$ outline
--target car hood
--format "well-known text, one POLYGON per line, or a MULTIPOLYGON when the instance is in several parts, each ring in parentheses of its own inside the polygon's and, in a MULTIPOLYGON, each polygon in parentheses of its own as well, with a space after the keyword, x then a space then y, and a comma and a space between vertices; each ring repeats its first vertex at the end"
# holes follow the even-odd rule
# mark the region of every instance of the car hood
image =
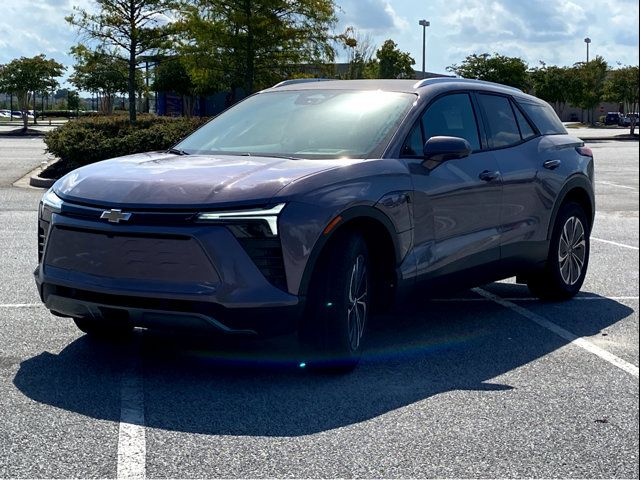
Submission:
POLYGON ((161 208, 166 207, 181 208, 214 206, 223 206, 227 204, 256 204, 269 202, 280 190, 295 181, 313 174, 351 164, 359 160, 305 160, 250 156, 210 155, 190 155, 180 156, 163 152, 131 155, 92 164, 73 171, 62 178, 53 187, 57 195, 66 200, 102 206, 161 208))

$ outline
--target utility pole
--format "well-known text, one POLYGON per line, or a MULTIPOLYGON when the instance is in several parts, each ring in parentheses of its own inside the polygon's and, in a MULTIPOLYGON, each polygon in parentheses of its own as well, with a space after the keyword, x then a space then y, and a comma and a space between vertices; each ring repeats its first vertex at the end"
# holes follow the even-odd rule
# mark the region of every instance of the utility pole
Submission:
POLYGON ((593 41, 588 37, 587 36, 584 40, 584 41, 586 44, 586 63, 589 63, 590 58, 589 57, 589 49, 590 43, 593 41))
POLYGON ((430 22, 426 20, 420 20, 419 25, 423 27, 423 42, 422 65, 422 78, 423 80, 426 76, 426 28, 430 26, 430 22))

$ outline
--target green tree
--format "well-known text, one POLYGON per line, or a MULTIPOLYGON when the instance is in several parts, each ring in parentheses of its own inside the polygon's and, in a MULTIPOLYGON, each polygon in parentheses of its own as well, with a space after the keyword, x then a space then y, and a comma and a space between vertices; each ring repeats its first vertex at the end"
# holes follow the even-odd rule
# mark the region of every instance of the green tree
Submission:
POLYGON ((178 52, 184 55, 188 72, 201 93, 208 89, 218 90, 231 89, 233 95, 238 87, 243 88, 246 94, 274 84, 298 70, 301 64, 318 63, 333 61, 334 53, 329 32, 336 22, 334 0, 184 0, 180 25, 183 40, 178 52))
POLYGON ((377 62, 373 58, 376 48, 373 42, 372 36, 369 34, 364 35, 357 31, 352 27, 348 27, 344 32, 336 37, 337 41, 347 53, 349 68, 347 73, 343 78, 348 79, 376 78, 378 69, 377 62))
POLYGON ((0 91, 15 95, 18 101, 18 107, 22 111, 23 131, 28 129, 28 114, 29 106, 37 93, 44 93, 58 86, 57 78, 61 76, 65 69, 63 65, 52 59, 46 59, 45 54, 29 58, 23 57, 13 60, 7 64, 0 67, 0 91))
POLYGON ((194 98, 197 93, 195 84, 189 75, 183 61, 179 56, 165 59, 158 64, 155 69, 155 79, 153 85, 154 90, 159 91, 172 92, 182 96, 184 115, 190 118, 193 114, 194 102, 194 98))
MULTIPOLYGON (((99 110, 106 114, 112 113, 116 94, 127 92, 129 87, 128 74, 128 64, 126 60, 117 56, 116 52, 109 52, 101 48, 90 50, 81 44, 70 49, 76 60, 74 67, 74 73, 68 80, 79 90, 98 93, 101 100, 99 110)), ((136 71, 136 91, 140 90, 141 81, 141 74, 136 71)))
POLYGON ((467 56, 463 62, 459 65, 455 64, 447 67, 447 71, 454 73, 458 76, 465 78, 488 81, 502 84, 518 88, 522 90, 527 90, 529 86, 528 70, 528 66, 525 61, 518 57, 509 57, 496 53, 493 55, 486 53, 481 54, 474 54, 467 56))
POLYGON ((128 86, 129 119, 132 124, 136 122, 136 93, 138 89, 136 69, 141 60, 142 55, 166 46, 166 41, 171 30, 163 20, 165 14, 175 3, 171 0, 95 0, 97 13, 91 13, 76 6, 74 14, 66 17, 67 22, 74 26, 80 34, 97 41, 106 48, 114 50, 127 60, 128 72, 127 78, 128 86))
POLYGON ((593 110, 604 98, 604 87, 607 76, 608 66, 606 61, 600 56, 598 56, 587 63, 583 62, 575 64, 571 71, 577 81, 578 87, 571 94, 570 103, 587 111, 590 115, 591 119, 591 123, 593 123, 593 110))
POLYGON ((378 69, 377 78, 390 79, 415 78, 415 72, 413 68, 415 61, 409 53, 400 51, 396 43, 392 39, 387 39, 376 53, 377 65, 378 69))
MULTIPOLYGON (((605 82, 604 89, 604 96, 606 100, 623 104, 625 112, 629 113, 633 113, 638 111, 640 92, 640 74, 638 66, 627 66, 610 72, 605 82)), ((634 135, 637 118, 631 116, 631 128, 630 133, 634 135)))
POLYGON ((556 106, 561 117, 568 100, 574 96, 576 91, 580 89, 579 81, 573 69, 569 67, 545 66, 530 71, 530 78, 531 86, 535 95, 556 106))
POLYGON ((67 94, 67 106, 69 110, 78 110, 80 106, 80 100, 79 95, 77 91, 73 91, 69 90, 67 94))

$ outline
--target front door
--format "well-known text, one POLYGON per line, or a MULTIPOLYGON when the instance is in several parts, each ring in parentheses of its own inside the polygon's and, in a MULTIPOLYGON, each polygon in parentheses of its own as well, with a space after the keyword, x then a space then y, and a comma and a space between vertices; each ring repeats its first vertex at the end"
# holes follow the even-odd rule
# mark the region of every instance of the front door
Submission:
POLYGON ((478 265, 498 262, 500 255, 500 208, 502 192, 501 179, 496 159, 492 152, 482 150, 476 113, 470 95, 466 93, 454 93, 436 99, 426 110, 409 137, 403 149, 403 155, 411 173, 414 186, 414 241, 417 272, 419 277, 458 272, 478 265), (465 138, 472 146, 473 152, 469 157, 437 163, 424 162, 420 157, 425 141, 434 136, 449 136, 465 138))

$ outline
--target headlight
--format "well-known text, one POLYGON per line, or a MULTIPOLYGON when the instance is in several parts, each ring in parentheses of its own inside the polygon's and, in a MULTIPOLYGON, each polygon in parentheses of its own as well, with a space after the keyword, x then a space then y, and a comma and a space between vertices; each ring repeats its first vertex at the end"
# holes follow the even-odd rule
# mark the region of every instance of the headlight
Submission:
POLYGON ((52 188, 46 192, 42 198, 41 203, 41 209, 40 216, 42 217, 44 213, 42 210, 48 210, 49 216, 52 212, 59 213, 62 208, 63 202, 54 192, 52 188))
POLYGON ((277 223, 279 214, 285 208, 286 204, 280 204, 272 208, 266 209, 238 210, 232 211, 209 212, 201 213, 196 218, 200 222, 227 224, 242 224, 261 223, 265 225, 272 236, 278 236, 278 228, 277 223))

